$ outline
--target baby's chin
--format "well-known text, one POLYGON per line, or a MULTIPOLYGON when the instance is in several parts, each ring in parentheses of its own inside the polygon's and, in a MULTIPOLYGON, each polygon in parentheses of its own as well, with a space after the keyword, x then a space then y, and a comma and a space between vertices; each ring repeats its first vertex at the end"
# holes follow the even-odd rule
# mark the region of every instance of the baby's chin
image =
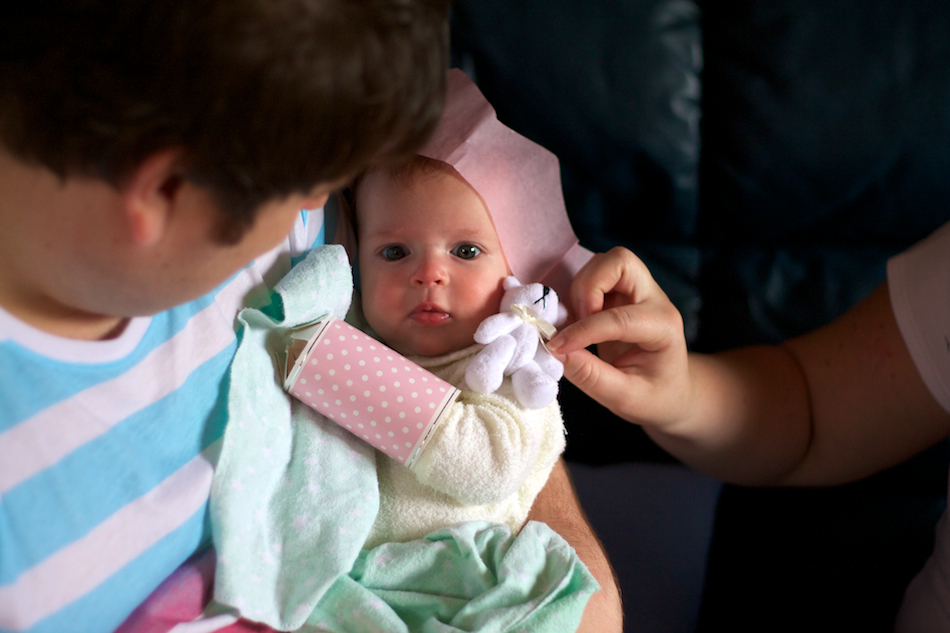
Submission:
POLYGON ((438 340, 442 337, 428 337, 425 339, 410 341, 405 341, 390 346, 394 349, 405 356, 415 356, 430 357, 441 356, 470 346, 474 344, 474 339, 470 338, 463 340, 438 340))
POLYGON ((395 350, 405 356, 434 357, 443 355, 455 350, 451 347, 446 345, 438 345, 425 344, 421 345, 403 345, 398 348, 394 347, 395 350))

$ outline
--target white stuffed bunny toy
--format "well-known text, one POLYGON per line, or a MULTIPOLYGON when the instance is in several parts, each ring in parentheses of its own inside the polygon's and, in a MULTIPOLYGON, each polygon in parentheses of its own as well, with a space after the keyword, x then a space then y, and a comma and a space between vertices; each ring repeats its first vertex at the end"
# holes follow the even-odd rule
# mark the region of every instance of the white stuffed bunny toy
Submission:
POLYGON ((514 393, 519 403, 527 409, 542 409, 553 401, 558 391, 558 381, 563 374, 563 365, 550 354, 541 342, 553 336, 556 327, 566 320, 567 310, 558 300, 557 294, 551 289, 539 283, 522 284, 512 275, 503 281, 505 292, 501 301, 499 313, 488 317, 478 327, 474 336, 475 341, 486 346, 475 355, 465 372, 466 383, 474 392, 491 393, 501 386, 504 376, 511 375, 514 393))

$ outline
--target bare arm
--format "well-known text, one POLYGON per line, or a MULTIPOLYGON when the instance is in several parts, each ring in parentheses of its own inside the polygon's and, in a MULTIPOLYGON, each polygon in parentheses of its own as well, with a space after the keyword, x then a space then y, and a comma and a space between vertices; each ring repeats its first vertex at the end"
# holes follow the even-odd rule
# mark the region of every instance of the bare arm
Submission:
POLYGON ((776 347, 751 347, 709 357, 691 355, 690 360, 693 381, 700 393, 690 419, 681 423, 683 432, 671 425, 672 436, 657 430, 650 435, 669 449, 694 452, 691 461, 711 474, 742 483, 837 484, 855 480, 899 463, 950 434, 950 417, 934 400, 919 375, 902 338, 891 309, 886 284, 882 286, 860 304, 833 323, 776 347), (705 445, 686 438, 696 434, 689 429, 709 429, 705 445))
POLYGON ((614 572, 599 540, 589 523, 580 504, 563 460, 558 460, 545 486, 536 499, 528 519, 546 523, 572 546, 602 587, 591 597, 585 610, 581 624, 577 631, 581 633, 621 633, 623 615, 619 589, 614 572))
POLYGON ((640 424, 662 446, 688 463, 721 479, 749 484, 835 484, 853 480, 900 462, 950 433, 950 416, 936 403, 924 385, 905 346, 892 313, 886 285, 835 322, 779 346, 751 347, 709 356, 687 353, 680 318, 640 261, 628 252, 610 252, 584 269, 574 283, 581 283, 575 310, 591 316, 566 329, 555 341, 567 355, 565 376, 623 418, 640 424), (604 342, 601 361, 581 348, 589 344, 604 342))
POLYGON ((797 358, 805 378, 812 421, 812 437, 807 451, 798 469, 790 475, 792 482, 836 482, 853 480, 898 463, 950 434, 950 416, 933 398, 920 376, 900 333, 891 306, 887 287, 884 283, 864 301, 839 319, 825 327, 788 342, 785 347, 797 358))

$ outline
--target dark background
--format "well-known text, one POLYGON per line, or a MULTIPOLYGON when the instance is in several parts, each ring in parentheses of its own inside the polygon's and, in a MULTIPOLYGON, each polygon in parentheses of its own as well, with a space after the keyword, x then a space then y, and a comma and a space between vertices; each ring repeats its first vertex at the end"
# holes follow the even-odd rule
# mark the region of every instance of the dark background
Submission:
MULTIPOLYGON (((566 204, 581 243, 596 252, 624 244, 643 258, 683 315, 691 350, 712 351, 752 343, 780 341, 830 321, 884 280, 886 259, 950 220, 950 3, 924 0, 729 0, 455 0, 452 21, 454 61, 476 80, 504 123, 553 151, 560 159, 566 204)), ((945 506, 948 464, 946 441, 902 465, 847 487, 798 490, 724 487, 717 503, 697 631, 890 630, 905 587, 931 550, 934 524, 945 506)), ((561 399, 568 428, 567 458, 605 487, 623 464, 675 466, 675 462, 634 426, 619 420, 564 383, 561 399)), ((618 494, 596 495, 583 491, 590 514, 619 536, 643 516, 618 494)), ((617 567, 621 580, 642 571, 617 567)), ((628 617, 628 631, 639 625, 628 617)))

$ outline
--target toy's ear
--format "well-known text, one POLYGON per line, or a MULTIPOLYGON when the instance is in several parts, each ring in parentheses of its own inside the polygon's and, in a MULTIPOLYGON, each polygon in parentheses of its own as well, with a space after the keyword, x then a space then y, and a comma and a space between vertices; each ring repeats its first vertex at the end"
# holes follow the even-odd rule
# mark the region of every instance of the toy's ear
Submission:
POLYGON ((506 291, 511 289, 522 285, 520 281, 516 277, 512 276, 508 276, 503 282, 503 286, 506 291))
POLYGON ((557 303, 557 314, 555 319, 552 323, 555 327, 559 328, 563 326, 567 322, 569 315, 567 307, 559 301, 557 303))

